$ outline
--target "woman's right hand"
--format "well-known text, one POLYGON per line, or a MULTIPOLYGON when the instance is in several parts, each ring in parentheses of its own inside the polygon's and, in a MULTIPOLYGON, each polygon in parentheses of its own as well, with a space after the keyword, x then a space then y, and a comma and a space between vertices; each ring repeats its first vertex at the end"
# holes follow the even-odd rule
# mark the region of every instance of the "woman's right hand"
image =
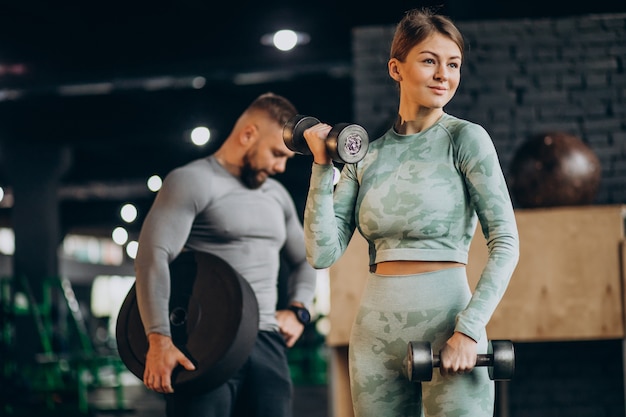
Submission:
POLYGON ((440 372, 442 376, 468 373, 473 369, 476 364, 477 358, 477 342, 465 334, 458 332, 454 332, 453 336, 449 338, 440 353, 441 363, 440 368, 440 372))
POLYGON ((314 162, 318 164, 325 165, 332 164, 332 159, 328 154, 325 142, 332 127, 330 125, 323 123, 319 123, 303 131, 303 135, 312 154, 313 154, 314 162))

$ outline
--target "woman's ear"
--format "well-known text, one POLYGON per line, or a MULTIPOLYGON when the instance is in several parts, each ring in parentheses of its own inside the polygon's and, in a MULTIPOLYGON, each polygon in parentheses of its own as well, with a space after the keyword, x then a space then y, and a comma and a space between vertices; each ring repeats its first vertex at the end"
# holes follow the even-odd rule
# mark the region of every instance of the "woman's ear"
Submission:
POLYGON ((399 63, 397 59, 395 58, 391 58, 388 62, 388 71, 391 78, 398 82, 402 81, 402 76, 401 78, 399 67, 399 63))

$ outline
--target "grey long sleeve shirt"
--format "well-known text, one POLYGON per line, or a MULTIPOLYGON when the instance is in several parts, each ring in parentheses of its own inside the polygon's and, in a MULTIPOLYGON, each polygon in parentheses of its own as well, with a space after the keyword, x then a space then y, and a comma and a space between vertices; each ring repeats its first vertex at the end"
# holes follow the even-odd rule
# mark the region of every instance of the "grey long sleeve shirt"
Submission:
POLYGON ((316 272, 306 261, 302 226, 291 197, 285 188, 275 179, 269 178, 259 189, 249 189, 227 171, 212 156, 191 162, 172 171, 166 178, 142 226, 137 256, 135 261, 137 300, 146 334, 153 332, 170 335, 168 304, 170 292, 169 263, 184 249, 211 253, 225 260, 250 283, 259 304, 260 330, 274 330, 278 328, 275 316, 278 295, 277 288, 281 249, 285 259, 290 265, 289 300, 310 305, 314 297, 316 272))

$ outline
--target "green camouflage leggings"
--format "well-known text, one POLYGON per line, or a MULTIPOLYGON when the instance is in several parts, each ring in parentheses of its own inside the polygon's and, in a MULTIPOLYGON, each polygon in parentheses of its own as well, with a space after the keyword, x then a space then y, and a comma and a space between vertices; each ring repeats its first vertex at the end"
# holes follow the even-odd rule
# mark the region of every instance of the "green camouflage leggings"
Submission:
MULTIPOLYGON (((467 304, 471 296, 464 267, 460 267, 415 275, 389 276, 370 274, 352 330, 349 348, 349 365, 352 399, 356 417, 493 417, 495 384, 489 379, 487 368, 478 366, 469 374, 449 376, 444 379, 435 368, 432 381, 420 383, 408 381, 403 365, 409 341, 427 341, 431 343, 434 352, 438 352, 453 332, 456 316, 467 304)), ((478 353, 487 353, 487 337, 484 333, 478 344, 478 353)))

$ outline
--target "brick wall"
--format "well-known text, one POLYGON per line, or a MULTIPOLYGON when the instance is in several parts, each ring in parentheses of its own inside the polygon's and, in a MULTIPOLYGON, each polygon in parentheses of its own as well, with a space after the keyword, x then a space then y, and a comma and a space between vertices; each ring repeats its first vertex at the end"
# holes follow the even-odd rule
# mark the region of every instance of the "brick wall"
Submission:
MULTIPOLYGON (((551 130, 565 131, 582 139, 600 158, 602 169, 602 178, 596 199, 597 204, 625 203, 626 197, 626 15, 604 15, 571 18, 536 20, 473 21, 457 23, 469 45, 462 71, 461 83, 456 95, 446 109, 449 113, 481 124, 491 133, 505 172, 517 147, 532 135, 551 130)), ((366 127, 375 137, 386 129, 397 114, 397 96, 395 85, 387 74, 388 51, 394 28, 390 26, 356 28, 353 33, 354 101, 355 120, 366 127)))
MULTIPOLYGON (((506 176, 514 151, 530 136, 547 131, 564 131, 580 138, 596 153, 602 165, 602 177, 595 204, 626 204, 626 15, 594 15, 554 19, 475 21, 457 22, 469 45, 462 72, 461 84, 455 97, 446 108, 447 112, 483 125, 492 136, 506 176)), ((506 385, 506 413, 512 417, 612 417, 625 415, 622 340, 536 343, 520 343, 516 345, 518 370, 515 379, 506 385)), ((354 119, 376 137, 389 127, 397 113, 397 91, 387 73, 386 64, 394 26, 358 27, 353 32, 354 89, 354 119)))

